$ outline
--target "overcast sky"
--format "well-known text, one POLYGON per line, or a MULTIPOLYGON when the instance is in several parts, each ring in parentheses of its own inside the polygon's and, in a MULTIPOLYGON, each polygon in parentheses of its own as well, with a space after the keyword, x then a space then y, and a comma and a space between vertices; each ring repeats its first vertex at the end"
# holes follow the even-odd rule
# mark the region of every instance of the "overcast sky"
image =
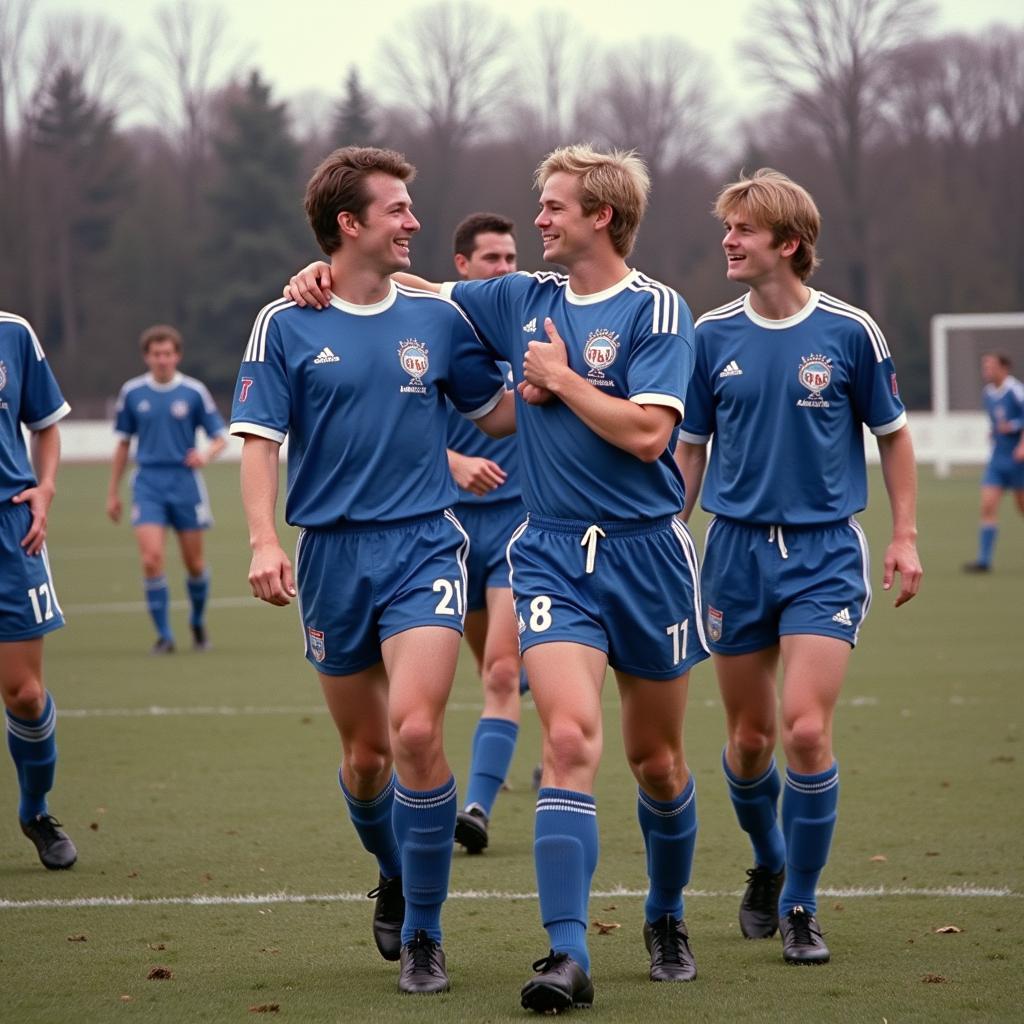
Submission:
MULTIPOLYGON (((435 0, 393 0, 377 3, 349 0, 302 2, 298 0, 197 0, 202 7, 219 6, 227 16, 235 65, 242 68, 258 67, 270 81, 278 98, 288 98, 313 89, 337 96, 345 70, 354 62, 367 77, 374 66, 379 45, 385 39, 401 39, 403 15, 429 5, 435 0)), ((473 0, 474 4, 500 14, 519 27, 526 27, 540 10, 565 10, 591 39, 602 45, 665 33, 677 35, 712 58, 716 92, 723 97, 739 96, 747 69, 737 58, 737 44, 749 37, 749 15, 761 0, 729 0, 725 4, 702 0, 504 0, 473 0), (629 17, 640 10, 643 17, 629 17)), ((35 0, 36 19, 71 12, 100 14, 121 27, 132 50, 139 49, 153 32, 155 10, 168 0, 35 0)), ((1020 0, 937 0, 937 31, 961 30, 974 31, 998 21, 1018 25, 1024 23, 1020 0)))

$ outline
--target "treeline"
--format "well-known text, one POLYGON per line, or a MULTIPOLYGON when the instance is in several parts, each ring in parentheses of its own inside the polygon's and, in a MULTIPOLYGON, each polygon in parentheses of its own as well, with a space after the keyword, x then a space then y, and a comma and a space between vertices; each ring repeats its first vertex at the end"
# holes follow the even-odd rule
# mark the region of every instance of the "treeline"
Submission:
POLYGON ((934 312, 1024 309, 1024 28, 1002 26, 974 36, 930 34, 930 7, 920 0, 764 0, 750 28, 750 43, 727 70, 734 91, 769 96, 767 108, 724 109, 708 59, 678 38, 658 36, 598 52, 566 14, 546 14, 518 35, 485 7, 447 1, 415 13, 379 52, 372 77, 342 72, 336 96, 285 101, 257 70, 230 68, 230 26, 215 9, 186 0, 159 10, 145 61, 107 20, 69 17, 35 26, 29 0, 6 0, 0 13, 0 306, 31 318, 78 414, 101 415, 120 381, 139 370, 135 340, 144 325, 174 322, 186 335, 186 366, 223 396, 230 390, 253 317, 293 269, 318 255, 301 207, 304 182, 319 159, 337 145, 383 144, 404 151, 420 170, 412 192, 423 229, 414 243, 414 269, 431 278, 451 277, 450 236, 457 219, 474 209, 497 209, 519 224, 521 267, 540 268, 531 175, 542 156, 556 144, 580 140, 639 149, 651 168, 655 188, 634 263, 683 292, 695 314, 733 298, 709 206, 718 188, 743 168, 778 167, 809 187, 824 212, 823 265, 813 283, 871 310, 886 332, 900 366, 902 392, 912 407, 928 405, 928 322, 934 312), (157 113, 143 126, 126 118, 142 96, 157 113), (43 59, 30 60, 32 38, 43 59))

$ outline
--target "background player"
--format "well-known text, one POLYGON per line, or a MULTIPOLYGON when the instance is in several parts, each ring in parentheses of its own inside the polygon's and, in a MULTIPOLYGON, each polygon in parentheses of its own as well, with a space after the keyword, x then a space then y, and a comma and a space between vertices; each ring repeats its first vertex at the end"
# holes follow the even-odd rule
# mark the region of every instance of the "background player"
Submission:
POLYGON ((977 560, 964 565, 965 572, 990 572, 998 531, 998 509, 1003 493, 1008 490, 1013 491, 1018 510, 1024 515, 1024 384, 1010 373, 1013 364, 1005 353, 993 352, 983 354, 980 361, 982 379, 985 383, 983 391, 983 403, 991 424, 992 452, 982 480, 980 521, 977 560))
MULTIPOLYGON (((689 668, 707 656, 696 590, 697 558, 691 538, 674 516, 683 506, 682 479, 671 455, 693 357, 690 312, 676 293, 626 266, 647 202, 650 178, 634 153, 598 153, 584 145, 553 151, 537 170, 541 210, 536 219, 547 261, 568 267, 570 274, 518 274, 446 286, 502 360, 511 362, 523 402, 518 405, 523 492, 530 519, 514 534, 509 551, 522 652, 542 726, 544 775, 537 803, 535 853, 541 914, 552 947, 520 994, 523 1006, 544 1013, 593 1003, 586 938, 590 884, 599 853, 594 783, 602 749, 601 693, 607 666, 613 666, 619 687, 626 754, 638 784, 638 813, 646 847, 650 888, 645 907, 644 938, 651 955, 651 980, 688 981, 696 974, 683 917, 682 890, 689 878, 696 832, 695 791, 683 750, 683 726, 689 668)), ((318 306, 325 301, 323 265, 312 265, 292 279, 291 294, 318 306)))
MULTIPOLYGON (((513 531, 525 518, 519 481, 518 455, 515 438, 496 439, 486 436, 449 404, 448 437, 448 464, 461 493, 454 510, 470 539, 465 627, 464 636, 474 654, 484 689, 484 708, 473 737, 470 769, 463 810, 458 811, 454 838, 470 853, 479 853, 488 846, 488 825, 497 795, 506 778, 515 749, 520 717, 520 662, 516 619, 509 581, 506 548, 513 531)), ((454 236, 454 263, 461 278, 468 280, 488 279, 517 271, 514 222, 494 213, 474 213, 458 224, 454 236)))
POLYGON ((136 458, 139 467, 132 481, 132 522, 142 562, 146 602, 158 635, 151 653, 172 654, 175 648, 169 615, 169 590, 165 573, 165 537, 167 526, 175 530, 188 577, 186 583, 191 605, 190 625, 195 649, 204 650, 208 645, 204 616, 211 577, 204 559, 202 534, 213 522, 206 489, 199 470, 221 452, 226 442, 224 423, 207 388, 200 381, 177 372, 182 356, 182 337, 174 327, 156 324, 142 332, 140 346, 149 372, 124 383, 118 398, 115 429, 120 439, 114 452, 106 509, 111 521, 118 523, 123 509, 118 489, 127 463, 132 436, 138 438, 136 458), (196 447, 196 430, 202 426, 210 441, 202 453, 196 447))
POLYGON ((406 185, 415 171, 399 153, 353 146, 336 151, 316 169, 306 189, 306 210, 319 244, 331 260, 335 290, 322 314, 280 299, 258 315, 242 364, 233 408, 231 432, 243 436, 242 489, 253 554, 249 579, 255 596, 279 606, 297 593, 275 526, 279 445, 289 437, 286 521, 301 527, 295 571, 307 659, 315 667, 342 745, 341 783, 354 827, 380 869, 373 935, 384 958, 401 960, 399 989, 410 994, 446 991, 449 983, 441 940, 441 908, 447 893, 456 811, 455 783, 442 746, 443 713, 455 671, 465 606, 467 536, 449 508, 458 495, 446 462, 444 396, 483 428, 503 435, 514 429, 514 402, 500 371, 463 315, 446 299, 396 286, 390 274, 408 267, 410 240, 419 228, 406 185))
POLYGON ((740 909, 740 925, 746 938, 770 937, 781 926, 785 960, 791 963, 824 963, 830 957, 816 920, 816 883, 827 859, 836 817, 839 772, 832 751, 832 719, 849 658, 870 601, 867 543, 853 515, 865 507, 867 492, 862 423, 876 433, 893 519, 893 535, 885 555, 883 587, 889 589, 896 571, 903 577, 897 607, 916 595, 922 574, 916 548, 916 472, 913 449, 889 351, 882 333, 867 314, 804 284, 815 268, 820 216, 808 192, 780 173, 766 169, 724 188, 714 207, 724 226, 728 279, 748 286, 748 294, 698 319, 695 363, 678 454, 686 481, 687 518, 699 495, 709 437, 714 436, 702 505, 716 516, 708 530, 701 579, 707 630, 726 714, 728 737, 722 763, 739 823, 750 836, 756 859, 740 909), (773 755, 777 729, 776 668, 782 655, 781 739, 787 762, 781 832, 775 814, 780 785, 773 755))
POLYGON ((52 581, 45 540, 60 453, 59 421, 71 411, 53 376, 36 335, 26 319, 0 311, 0 580, 0 688, 5 708, 8 747, 17 770, 20 797, 18 815, 22 832, 33 842, 43 865, 50 869, 69 869, 77 859, 76 847, 47 809, 47 794, 52 789, 57 761, 55 705, 42 680, 43 636, 65 624, 52 581), (31 431, 32 459, 30 464, 22 433, 22 423, 31 431))

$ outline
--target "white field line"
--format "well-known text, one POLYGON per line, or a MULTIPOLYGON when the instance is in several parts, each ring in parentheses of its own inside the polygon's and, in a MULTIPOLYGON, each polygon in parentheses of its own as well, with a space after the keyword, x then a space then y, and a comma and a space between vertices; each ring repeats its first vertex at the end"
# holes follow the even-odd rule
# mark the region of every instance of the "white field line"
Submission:
MULTIPOLYGON (((119 613, 143 613, 147 611, 147 605, 143 600, 73 604, 62 603, 62 609, 66 616, 119 613)), ((257 599, 251 596, 210 597, 207 602, 207 608, 236 608, 256 605, 257 599)), ((170 602, 170 608, 178 610, 186 609, 191 606, 186 599, 175 599, 170 602)))
MULTIPOLYGON (((0 899, 0 910, 93 908, 117 907, 128 908, 158 906, 261 906, 279 904, 352 903, 364 902, 367 898, 363 892, 321 893, 303 894, 281 891, 272 893, 225 896, 205 896, 136 898, 132 896, 21 900, 0 899)), ((1005 888, 964 885, 940 888, 884 887, 827 888, 818 891, 820 897, 847 899, 911 897, 942 898, 1019 898, 1024 894, 1005 888)), ((474 901, 488 900, 511 901, 531 901, 539 899, 537 892, 508 892, 485 890, 468 890, 449 893, 448 899, 474 901)), ((647 890, 619 888, 591 893, 591 899, 647 897, 647 890)), ((742 890, 714 891, 686 890, 686 898, 734 898, 742 896, 742 890)))

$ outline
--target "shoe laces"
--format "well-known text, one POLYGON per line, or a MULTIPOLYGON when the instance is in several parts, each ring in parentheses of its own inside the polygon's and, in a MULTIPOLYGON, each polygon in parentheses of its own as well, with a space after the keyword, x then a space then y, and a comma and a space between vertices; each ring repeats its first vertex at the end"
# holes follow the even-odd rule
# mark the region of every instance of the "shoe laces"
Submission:
POLYGON ((789 914, 789 920, 792 927, 795 944, 804 945, 816 945, 822 934, 812 924, 814 918, 802 907, 797 907, 789 914))
POLYGON ((402 889, 400 875, 393 878, 380 878, 378 885, 365 894, 371 899, 380 899, 386 908, 395 909, 402 894, 402 889))
POLYGON ((752 909, 765 910, 770 910, 772 897, 773 873, 768 867, 758 866, 746 871, 750 888, 750 894, 746 905, 752 909))
POLYGON ((552 948, 547 956, 541 958, 533 963, 532 968, 535 972, 544 973, 564 963, 568 958, 568 954, 564 952, 555 952, 552 948))
POLYGON ((653 939, 658 943, 661 962, 680 964, 684 962, 683 952, 685 947, 685 938, 679 927, 679 922, 670 915, 665 915, 652 925, 653 939))
POLYGON ((432 974, 436 973, 435 952, 437 944, 424 930, 417 930, 413 938, 407 945, 411 958, 414 971, 418 973, 424 972, 432 974))
POLYGON ((37 830, 48 840, 55 840, 59 838, 57 834, 57 829, 62 827, 62 823, 50 814, 40 814, 32 821, 37 830))

